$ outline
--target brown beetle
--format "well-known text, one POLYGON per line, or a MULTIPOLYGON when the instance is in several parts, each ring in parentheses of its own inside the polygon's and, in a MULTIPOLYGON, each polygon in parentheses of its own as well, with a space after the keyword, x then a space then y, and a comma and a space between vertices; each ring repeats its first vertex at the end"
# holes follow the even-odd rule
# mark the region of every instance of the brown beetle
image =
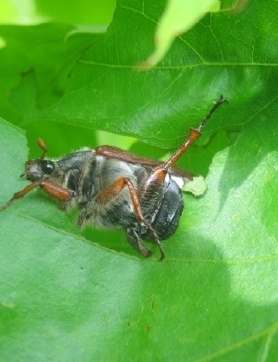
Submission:
POLYGON ((78 207, 80 211, 78 222, 79 227, 90 225, 102 228, 125 228, 128 242, 146 257, 150 256, 151 252, 144 244, 142 240, 154 242, 160 249, 160 261, 166 256, 160 242, 169 238, 177 229, 184 205, 181 189, 192 177, 190 174, 174 166, 177 161, 200 136, 202 130, 218 107, 227 101, 221 96, 201 123, 197 129, 191 129, 187 139, 166 163, 137 156, 117 148, 109 146, 101 146, 94 150, 84 149, 70 154, 58 160, 52 160, 44 158, 48 148, 40 138, 38 142, 43 152, 41 158, 27 161, 25 167, 25 176, 32 183, 15 194, 9 202, 0 208, 0 210, 4 210, 16 200, 23 197, 32 190, 38 187, 42 188, 55 199, 62 201, 65 209, 78 207))

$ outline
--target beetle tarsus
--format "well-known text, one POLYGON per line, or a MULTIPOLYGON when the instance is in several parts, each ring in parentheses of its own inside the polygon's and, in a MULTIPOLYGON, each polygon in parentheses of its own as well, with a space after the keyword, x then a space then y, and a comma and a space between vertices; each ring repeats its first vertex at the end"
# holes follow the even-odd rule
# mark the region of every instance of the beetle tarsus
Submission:
POLYGON ((197 131, 201 133, 203 129, 206 125, 207 123, 215 112, 222 104, 227 103, 228 103, 228 100, 221 95, 218 101, 216 102, 215 103, 208 114, 207 115, 202 121, 197 129, 197 131))
POLYGON ((135 230, 131 229, 127 229, 126 232, 127 239, 129 243, 145 257, 147 258, 151 256, 152 256, 152 251, 149 249, 143 244, 135 230))

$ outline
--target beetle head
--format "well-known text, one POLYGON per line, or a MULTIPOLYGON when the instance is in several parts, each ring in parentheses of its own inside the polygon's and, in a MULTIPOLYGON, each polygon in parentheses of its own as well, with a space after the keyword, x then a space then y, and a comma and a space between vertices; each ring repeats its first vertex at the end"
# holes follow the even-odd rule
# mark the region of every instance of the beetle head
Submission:
POLYGON ((25 174, 28 181, 34 182, 45 178, 51 175, 55 169, 55 165, 53 161, 45 159, 33 159, 35 160, 30 160, 26 162, 25 169, 25 174))

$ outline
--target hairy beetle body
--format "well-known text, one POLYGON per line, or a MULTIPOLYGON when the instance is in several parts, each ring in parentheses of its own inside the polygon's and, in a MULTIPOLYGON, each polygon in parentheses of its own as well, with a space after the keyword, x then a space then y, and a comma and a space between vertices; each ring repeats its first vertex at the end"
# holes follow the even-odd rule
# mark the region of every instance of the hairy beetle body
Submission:
POLYGON ((162 192, 153 190, 146 195, 142 193, 145 183, 153 168, 96 155, 94 150, 85 149, 70 154, 56 161, 40 159, 29 161, 26 167, 27 179, 33 182, 47 178, 52 182, 72 191, 74 196, 63 206, 67 209, 77 206, 80 210, 78 224, 81 228, 89 225, 101 228, 109 229, 122 228, 129 229, 129 235, 134 229, 139 237, 145 240, 153 241, 153 235, 138 221, 130 195, 129 190, 125 188, 111 199, 104 203, 98 201, 97 196, 110 185, 117 181, 121 177, 128 178, 133 184, 138 195, 143 215, 150 225, 156 230, 161 241, 167 239, 176 231, 183 208, 183 200, 181 188, 186 181, 186 177, 175 175, 169 172, 162 187, 162 192), (45 173, 46 164, 52 164, 51 174, 45 173), (175 182, 179 179, 179 185, 175 182))

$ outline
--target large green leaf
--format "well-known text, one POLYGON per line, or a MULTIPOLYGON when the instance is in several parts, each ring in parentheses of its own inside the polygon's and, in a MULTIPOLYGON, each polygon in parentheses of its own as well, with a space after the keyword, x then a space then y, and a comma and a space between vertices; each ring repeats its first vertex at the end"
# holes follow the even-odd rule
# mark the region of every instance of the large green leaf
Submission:
POLYGON ((264 6, 257 0, 251 2, 245 11, 236 15, 228 13, 212 13, 190 31, 177 39, 165 60, 150 72, 136 72, 133 67, 141 60, 145 59, 152 51, 153 35, 156 23, 163 9, 163 2, 149 2, 121 0, 118 5, 113 22, 105 36, 91 46, 77 64, 72 74, 67 90, 61 100, 36 117, 101 129, 123 134, 133 135, 153 145, 172 148, 182 141, 186 125, 195 125, 207 111, 210 104, 223 93, 230 101, 231 106, 222 111, 222 119, 208 126, 208 131, 217 129, 237 127, 245 123, 264 108, 267 103, 275 102, 277 94, 277 61, 278 55, 276 21, 278 12, 276 3, 271 0, 264 1, 264 6))
MULTIPOLYGON (((252 133, 242 132, 240 141, 232 147, 218 153, 213 162, 208 179, 209 190, 201 200, 186 196, 187 206, 179 230, 173 238, 165 243, 167 259, 161 263, 155 259, 143 260, 124 252, 124 246, 120 247, 121 253, 112 250, 119 248, 119 240, 110 240, 110 249, 104 248, 94 241, 90 242, 81 236, 62 211, 38 192, 28 196, 0 214, 1 232, 1 281, 0 285, 1 305, 1 353, 4 360, 108 360, 122 360, 131 356, 136 360, 228 360, 235 361, 241 358, 252 361, 263 355, 270 361, 277 359, 277 290, 278 270, 277 255, 278 251, 277 236, 277 151, 269 151, 250 172, 248 178, 242 163, 235 160, 244 160, 248 155, 250 145, 245 138, 256 145, 256 139, 262 140, 255 124, 252 133)), ((15 192, 27 183, 17 178, 26 157, 26 143, 20 132, 1 121, 1 142, 2 166, 1 183, 3 190, 0 201, 2 205, 15 192)), ((277 126, 275 131, 263 136, 272 144, 277 136, 277 126)))
MULTIPOLYGON (((155 256, 145 261, 127 244, 122 233, 87 231, 82 234, 67 215, 39 189, 0 213, 0 355, 2 361, 61 361, 124 360, 231 361, 278 360, 278 230, 277 225, 278 149, 277 35, 276 22, 278 11, 276 3, 270 0, 250 2, 245 11, 237 15, 222 13, 209 15, 188 33, 178 38, 165 60, 149 73, 136 73, 132 67, 151 53, 153 33, 163 8, 161 1, 147 3, 136 0, 119 2, 115 16, 108 33, 93 44, 76 66, 65 92, 67 75, 75 59, 91 41, 86 37, 75 36, 76 51, 67 63, 55 50, 51 59, 31 45, 27 48, 10 40, 10 54, 2 53, 2 65, 6 66, 13 60, 7 83, 2 87, 0 111, 11 122, 26 126, 29 144, 38 134, 31 130, 50 127, 47 121, 51 119, 51 144, 56 145, 76 137, 76 144, 84 145, 84 127, 103 129, 123 134, 134 135, 145 142, 165 148, 176 147, 183 140, 187 127, 198 123, 222 92, 231 103, 222 107, 208 125, 199 147, 194 147, 184 158, 190 170, 197 172, 209 170, 207 178, 208 189, 202 198, 184 195, 186 206, 178 231, 170 240, 164 242, 166 261, 158 262, 155 256), (59 130, 57 121, 68 124, 67 132, 59 130), (26 51, 29 55, 28 63, 19 61, 26 51), (60 58, 58 68, 52 65, 60 58), (40 120, 35 126, 28 122, 40 120)), ((28 153, 23 132, 9 123, 0 120, 1 184, 0 206, 28 183, 20 178, 28 153)), ((63 40, 67 31, 62 26, 48 25, 23 29, 30 44, 36 43, 36 32, 45 39, 60 28, 63 40)), ((20 37, 23 28, 6 28, 14 32, 11 39, 20 37)), ((153 148, 146 146, 138 151, 151 156, 153 148)), ((59 41, 53 48, 59 50, 59 41)), ((138 150, 138 143, 131 148, 138 150)))

